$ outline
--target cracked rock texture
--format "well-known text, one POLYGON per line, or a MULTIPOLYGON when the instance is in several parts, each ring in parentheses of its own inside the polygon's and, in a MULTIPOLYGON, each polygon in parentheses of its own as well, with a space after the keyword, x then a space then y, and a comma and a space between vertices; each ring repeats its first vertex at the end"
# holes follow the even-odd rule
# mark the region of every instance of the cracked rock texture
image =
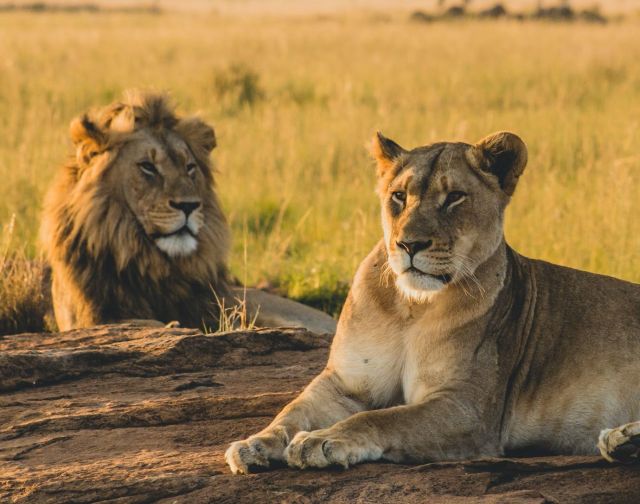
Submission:
POLYGON ((243 477, 230 475, 222 457, 227 445, 264 427, 286 402, 292 399, 324 366, 330 342, 329 335, 316 335, 300 329, 273 329, 209 335, 186 329, 154 329, 125 325, 114 325, 54 334, 24 334, 0 338, 0 502, 31 503, 195 503, 276 502, 299 503, 324 502, 355 503, 413 502, 418 503, 640 503, 640 466, 611 465, 595 457, 548 457, 482 460, 410 466, 380 463, 360 465, 347 471, 336 469, 303 472, 282 468, 243 477))

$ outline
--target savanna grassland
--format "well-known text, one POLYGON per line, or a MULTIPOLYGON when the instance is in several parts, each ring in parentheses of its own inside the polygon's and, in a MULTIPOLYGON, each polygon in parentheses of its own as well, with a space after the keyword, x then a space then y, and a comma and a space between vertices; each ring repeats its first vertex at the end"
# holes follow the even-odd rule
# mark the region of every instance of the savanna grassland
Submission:
POLYGON ((373 167, 364 146, 378 128, 407 148, 440 140, 475 141, 496 130, 516 131, 529 145, 529 165, 507 214, 506 237, 523 254, 639 282, 640 278, 640 21, 633 17, 606 25, 505 21, 410 22, 408 13, 378 14, 362 12, 290 17, 196 13, 42 13, 0 12, 0 220, 11 249, 37 258, 37 231, 43 193, 70 149, 67 132, 70 119, 92 106, 110 103, 129 87, 169 90, 183 112, 199 112, 216 127, 218 146, 213 155, 218 169, 218 189, 234 232, 232 273, 249 284, 267 283, 292 296, 335 311, 359 262, 381 235, 373 167), (13 232, 7 230, 14 214, 13 232))

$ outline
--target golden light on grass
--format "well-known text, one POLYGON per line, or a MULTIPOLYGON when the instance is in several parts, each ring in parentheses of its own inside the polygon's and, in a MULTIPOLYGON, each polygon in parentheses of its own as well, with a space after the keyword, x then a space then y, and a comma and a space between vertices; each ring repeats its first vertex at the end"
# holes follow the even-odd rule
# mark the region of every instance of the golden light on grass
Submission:
POLYGON ((408 16, 343 15, 286 19, 203 14, 46 14, 8 13, 0 15, 0 130, 1 224, 16 214, 15 242, 26 245, 29 256, 36 254, 36 235, 43 192, 68 151, 67 129, 70 119, 91 106, 107 104, 129 87, 169 89, 185 111, 199 111, 215 125, 219 146, 213 153, 219 169, 218 189, 236 236, 231 269, 244 277, 243 226, 247 222, 247 280, 250 285, 265 280, 293 296, 335 309, 358 264, 381 235, 374 186, 376 173, 363 144, 378 129, 408 148, 440 140, 475 141, 496 130, 510 130, 521 136, 529 146, 529 165, 507 214, 506 239, 523 254, 640 282, 640 234, 636 216, 640 210, 640 160, 637 144, 640 139, 640 27, 636 18, 606 25, 472 21, 425 24, 409 22, 408 16))
POLYGON ((37 332, 51 329, 53 322, 48 313, 51 309, 51 304, 47 291, 48 273, 45 264, 41 259, 31 260, 27 258, 22 247, 13 243, 13 237, 15 229, 15 219, 13 215, 9 221, 2 229, 0 233, 0 338, 5 334, 30 331, 37 332))

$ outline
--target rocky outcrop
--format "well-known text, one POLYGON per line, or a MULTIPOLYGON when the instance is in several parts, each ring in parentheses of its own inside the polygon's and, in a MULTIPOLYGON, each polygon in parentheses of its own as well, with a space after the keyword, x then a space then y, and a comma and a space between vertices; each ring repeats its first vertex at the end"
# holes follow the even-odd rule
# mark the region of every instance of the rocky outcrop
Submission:
POLYGON ((409 466, 383 463, 365 464, 348 470, 298 471, 282 467, 250 476, 231 476, 222 459, 228 443, 259 430, 323 368, 331 338, 297 329, 272 329, 209 335, 186 329, 149 329, 124 324, 53 334, 24 334, 0 338, 0 502, 31 503, 87 503, 92 502, 133 503, 338 502, 531 503, 554 502, 640 502, 640 467, 610 465, 595 457, 556 457, 482 460, 409 466))

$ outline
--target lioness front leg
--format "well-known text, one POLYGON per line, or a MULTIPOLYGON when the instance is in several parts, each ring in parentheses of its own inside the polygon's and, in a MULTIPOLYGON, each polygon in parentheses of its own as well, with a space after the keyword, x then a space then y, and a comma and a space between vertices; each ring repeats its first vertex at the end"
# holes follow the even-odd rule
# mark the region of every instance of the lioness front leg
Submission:
POLYGON ((488 456, 500 454, 498 442, 489 434, 481 421, 474 413, 474 408, 446 397, 439 397, 414 405, 408 405, 358 413, 328 428, 309 432, 298 432, 287 448, 285 454, 289 465, 302 468, 336 465, 347 467, 361 462, 376 460, 383 458, 395 462, 422 462, 432 460, 462 459, 481 455, 488 456))
POLYGON ((234 475, 241 473, 248 474, 253 466, 269 467, 271 461, 285 461, 284 451, 296 433, 328 427, 345 418, 365 409, 364 403, 345 395, 341 380, 329 371, 324 371, 310 383, 300 395, 280 412, 267 428, 245 440, 235 442, 226 450, 225 459, 234 475))

